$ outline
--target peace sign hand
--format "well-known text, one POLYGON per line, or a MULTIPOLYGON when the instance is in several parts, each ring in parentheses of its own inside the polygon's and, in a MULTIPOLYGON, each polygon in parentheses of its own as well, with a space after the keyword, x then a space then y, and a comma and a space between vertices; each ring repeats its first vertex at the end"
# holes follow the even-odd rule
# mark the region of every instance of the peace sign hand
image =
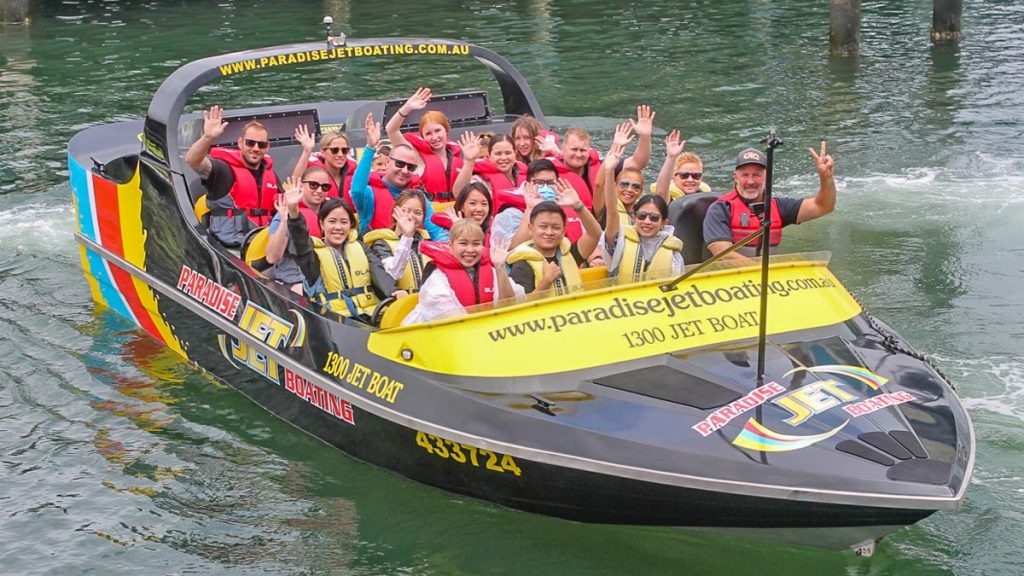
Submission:
POLYGON ((816 152, 813 148, 807 148, 815 162, 819 177, 825 179, 832 179, 834 175, 835 162, 833 157, 827 153, 827 144, 825 140, 821 140, 821 144, 820 153, 816 152))

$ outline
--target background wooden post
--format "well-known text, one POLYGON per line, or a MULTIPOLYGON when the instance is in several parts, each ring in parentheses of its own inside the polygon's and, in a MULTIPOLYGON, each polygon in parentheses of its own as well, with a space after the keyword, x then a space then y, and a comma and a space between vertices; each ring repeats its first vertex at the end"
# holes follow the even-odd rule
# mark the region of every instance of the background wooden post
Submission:
POLYGON ((933 0, 933 20, 931 38, 933 42, 958 42, 961 38, 963 7, 962 0, 933 0))
POLYGON ((861 0, 831 0, 830 27, 830 53, 834 55, 845 56, 859 53, 861 0))
POLYGON ((29 0, 0 0, 0 23, 11 24, 22 24, 27 22, 29 10, 29 0))

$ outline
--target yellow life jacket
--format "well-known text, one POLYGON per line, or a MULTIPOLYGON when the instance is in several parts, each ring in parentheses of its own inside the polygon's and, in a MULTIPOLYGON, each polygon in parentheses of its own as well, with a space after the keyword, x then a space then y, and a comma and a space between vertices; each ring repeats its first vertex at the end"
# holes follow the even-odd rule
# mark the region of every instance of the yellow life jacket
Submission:
MULTIPOLYGON (((418 292, 423 279, 423 269, 430 259, 417 251, 411 256, 401 277, 396 283, 397 287, 410 293, 418 292)), ((365 233, 363 237, 363 243, 369 246, 378 241, 382 240, 387 244, 394 255, 400 240, 398 234, 392 229, 374 229, 365 233)), ((416 230, 421 240, 429 240, 429 234, 423 229, 416 230)))
MULTIPOLYGON (((683 191, 676 186, 674 182, 670 182, 669 191, 671 200, 675 200, 685 195, 683 191)), ((706 182, 702 181, 699 188, 698 192, 711 192, 712 190, 710 186, 706 182)), ((650 193, 656 193, 656 183, 652 183, 650 186, 650 193)))
POLYGON ((633 218, 632 214, 628 211, 620 199, 617 199, 616 202, 617 206, 616 207, 619 214, 619 221, 621 226, 633 223, 633 218))
MULTIPOLYGON (((560 246, 558 262, 563 275, 553 283, 552 288, 557 295, 582 290, 582 280, 579 269, 570 251, 571 245, 568 239, 563 238, 560 246)), ((535 287, 539 284, 543 276, 543 268, 547 261, 545 257, 536 249, 533 242, 529 241, 520 245, 512 251, 508 257, 507 262, 510 266, 519 261, 527 261, 534 275, 535 287)))
POLYGON ((371 279, 369 263, 363 248, 356 239, 357 235, 356 231, 352 230, 344 247, 345 259, 334 249, 328 246, 319 238, 312 238, 314 252, 318 259, 325 292, 309 296, 311 300, 328 307, 334 312, 342 316, 354 316, 358 314, 371 314, 378 302, 371 288, 371 279))
POLYGON ((665 235, 652 258, 646 261, 641 252, 640 238, 635 226, 623 226, 623 253, 616 276, 618 285, 654 278, 670 276, 672 268, 673 254, 683 250, 683 241, 671 234, 665 235))

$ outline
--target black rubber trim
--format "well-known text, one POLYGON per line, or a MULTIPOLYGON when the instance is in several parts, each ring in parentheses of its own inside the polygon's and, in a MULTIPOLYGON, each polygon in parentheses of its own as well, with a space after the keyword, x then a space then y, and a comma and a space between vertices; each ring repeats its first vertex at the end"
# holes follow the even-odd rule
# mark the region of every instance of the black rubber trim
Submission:
POLYGON ((841 442, 835 446, 838 451, 853 455, 876 463, 885 466, 890 466, 894 465, 896 461, 892 458, 860 442, 848 439, 841 442))

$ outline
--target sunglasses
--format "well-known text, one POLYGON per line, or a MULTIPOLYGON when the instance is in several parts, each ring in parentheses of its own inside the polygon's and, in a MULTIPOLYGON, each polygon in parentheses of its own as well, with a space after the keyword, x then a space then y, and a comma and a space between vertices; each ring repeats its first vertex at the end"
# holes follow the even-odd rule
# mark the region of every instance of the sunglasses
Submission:
POLYGON ((557 182, 555 179, 535 179, 531 180, 534 185, 539 186, 547 185, 548 186, 555 186, 557 182))
POLYGON ((301 181, 306 184, 311 191, 315 191, 319 188, 321 190, 328 193, 331 189, 331 183, 322 183, 314 181, 310 181, 301 181))
POLYGON ((260 141, 252 139, 244 139, 244 143, 247 147, 252 148, 258 147, 259 149, 264 150, 268 148, 270 144, 268 141, 260 141))
POLYGON ((620 181, 618 183, 618 187, 624 190, 628 188, 633 190, 638 191, 642 190, 642 185, 638 183, 634 182, 620 181))
POLYGON ((418 168, 417 164, 391 158, 396 168, 401 169, 406 169, 411 172, 413 172, 418 168))
POLYGON ((702 172, 679 172, 675 175, 684 180, 691 178, 695 180, 700 180, 702 177, 702 172))
POLYGON ((339 152, 344 155, 348 155, 351 149, 350 147, 341 147, 333 146, 335 147, 330 147, 326 149, 336 156, 339 152))
POLYGON ((637 221, 645 220, 649 220, 654 223, 660 222, 662 218, 661 214, 657 212, 639 211, 635 213, 635 217, 637 221))

